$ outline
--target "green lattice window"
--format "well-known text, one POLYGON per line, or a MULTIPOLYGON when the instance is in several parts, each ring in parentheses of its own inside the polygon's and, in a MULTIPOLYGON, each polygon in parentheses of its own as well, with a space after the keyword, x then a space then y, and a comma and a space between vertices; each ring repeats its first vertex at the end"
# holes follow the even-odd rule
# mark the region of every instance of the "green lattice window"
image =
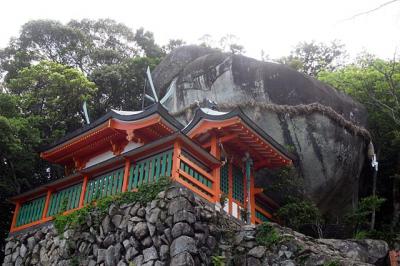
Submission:
POLYGON ((80 194, 81 196, 82 183, 78 183, 78 184, 72 186, 61 190, 51 194, 47 216, 52 216, 58 214, 61 210, 62 205, 65 204, 65 208, 63 211, 69 210, 72 209, 77 208, 79 204, 80 194))
POLYGON ((45 196, 38 198, 22 204, 18 212, 16 223, 16 226, 20 226, 36 221, 40 220, 42 218, 45 202, 45 196))
POLYGON ((89 181, 86 188, 85 201, 83 202, 88 203, 96 199, 100 199, 110 195, 114 195, 121 192, 122 188, 124 172, 124 167, 119 169, 115 170, 108 173, 104 174, 89 181))
POLYGON ((232 168, 233 182, 233 196, 232 194, 233 199, 234 199, 242 203, 244 203, 244 177, 241 168, 237 167, 234 164, 232 168))
POLYGON ((220 188, 223 193, 228 194, 229 192, 229 165, 230 164, 226 163, 220 168, 220 188))
POLYGON ((139 161, 135 164, 131 166, 129 175, 128 188, 129 191, 139 186, 150 182, 157 181, 160 177, 165 176, 169 177, 171 175, 172 165, 172 157, 173 151, 171 150, 150 157, 139 161))

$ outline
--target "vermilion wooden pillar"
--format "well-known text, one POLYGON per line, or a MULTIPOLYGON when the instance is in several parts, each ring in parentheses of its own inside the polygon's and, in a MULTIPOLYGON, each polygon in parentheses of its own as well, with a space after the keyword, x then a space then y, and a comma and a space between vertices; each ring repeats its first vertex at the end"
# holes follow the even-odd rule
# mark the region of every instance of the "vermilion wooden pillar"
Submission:
POLYGON ((18 201, 16 204, 15 210, 13 216, 12 223, 11 225, 10 232, 13 232, 14 227, 15 228, 17 220, 18 213, 20 209, 21 205, 20 201, 19 203, 18 201))
POLYGON ((130 165, 131 165, 130 160, 126 159, 125 162, 124 177, 123 179, 122 192, 126 192, 128 187, 128 181, 129 177, 130 165))
POLYGON ((42 220, 45 220, 46 219, 49 206, 49 205, 52 191, 53 190, 49 189, 47 191, 45 202, 45 204, 42 216, 42 220))
MULTIPOLYGON (((214 184, 213 182, 214 188, 213 187, 214 192, 214 200, 216 203, 220 202, 220 193, 221 195, 220 188, 220 166, 212 171, 212 175, 214 179, 214 184)), ((213 133, 211 137, 211 147, 210 153, 219 160, 220 158, 220 148, 218 144, 218 140, 215 134, 213 133)))
POLYGON ((84 206, 84 202, 86 191, 88 181, 89 177, 87 174, 84 177, 84 179, 82 185, 81 193, 79 203, 79 208, 83 207, 84 206))
POLYGON ((180 162, 181 146, 179 142, 180 141, 175 141, 174 146, 173 157, 172 168, 172 172, 171 174, 172 180, 177 180, 179 177, 179 173, 178 171, 180 167, 180 162))

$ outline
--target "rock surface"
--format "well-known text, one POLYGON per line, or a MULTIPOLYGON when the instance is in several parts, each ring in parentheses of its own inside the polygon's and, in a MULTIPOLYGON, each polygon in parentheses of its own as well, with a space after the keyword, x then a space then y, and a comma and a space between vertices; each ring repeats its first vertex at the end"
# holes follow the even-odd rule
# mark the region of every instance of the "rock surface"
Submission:
MULTIPOLYGON (((144 206, 140 206, 144 211, 143 218, 131 214, 130 208, 139 208, 135 205, 111 206, 106 218, 101 217, 100 222, 92 225, 85 224, 74 230, 68 230, 62 235, 58 234, 51 224, 32 231, 8 237, 5 252, 6 256, 3 265, 103 265, 160 265, 212 265, 212 260, 218 259, 229 265, 332 265, 380 265, 387 255, 388 247, 384 241, 372 240, 352 240, 314 239, 275 224, 269 223, 279 235, 279 241, 271 246, 261 245, 257 238, 259 231, 257 226, 243 225, 237 220, 215 210, 200 199, 194 198, 193 193, 177 185, 174 185, 164 193, 160 193, 158 198, 144 206), (169 208, 176 208, 178 202, 183 202, 183 197, 192 206, 191 213, 196 221, 192 223, 180 221, 175 223, 171 222, 173 215, 168 213, 169 208), (111 221, 120 220, 120 217, 114 218, 119 213, 124 213, 129 221, 133 221, 135 230, 128 231, 127 227, 107 227, 109 231, 105 233, 102 227, 111 221), (156 208, 160 209, 160 217, 150 223, 151 213, 156 208), (151 237, 148 229, 152 225, 156 228, 151 237), (115 215, 109 218, 109 214, 115 215)), ((90 221, 95 221, 100 218, 96 212, 90 214, 90 221)))
MULTIPOLYGON (((346 95, 314 79, 283 65, 258 61, 244 56, 227 54, 206 48, 194 46, 179 47, 166 57, 156 68, 153 73, 154 84, 159 91, 160 96, 164 96, 170 88, 172 92, 164 104, 182 123, 187 124, 193 114, 195 101, 202 103, 205 99, 215 102, 219 110, 230 110, 238 106, 258 125, 282 145, 289 147, 298 157, 297 169, 303 178, 306 191, 324 213, 329 213, 333 217, 343 215, 345 209, 351 207, 358 199, 358 187, 360 174, 364 163, 366 138, 355 134, 358 127, 365 128, 367 115, 364 107, 346 95), (343 124, 351 125, 347 129, 343 124)), ((256 184, 260 186, 269 184, 263 183, 265 173, 260 172, 257 176, 256 184)))

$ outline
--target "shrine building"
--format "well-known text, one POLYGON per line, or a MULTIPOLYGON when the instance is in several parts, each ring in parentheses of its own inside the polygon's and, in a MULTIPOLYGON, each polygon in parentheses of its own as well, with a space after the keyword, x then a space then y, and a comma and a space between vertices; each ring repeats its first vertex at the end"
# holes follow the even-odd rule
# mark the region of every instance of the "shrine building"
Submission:
POLYGON ((10 232, 15 232, 50 221, 55 215, 60 213, 62 204, 67 204, 65 214, 79 209, 97 199, 129 191, 133 191, 143 184, 155 182, 161 177, 165 176, 191 190, 198 196, 235 217, 249 223, 255 224, 274 219, 272 213, 279 206, 265 194, 261 188, 255 187, 254 173, 263 168, 278 168, 291 165, 295 157, 260 128, 239 109, 228 112, 221 112, 206 108, 198 108, 191 122, 185 128, 158 102, 141 111, 111 111, 97 120, 67 135, 41 153, 41 158, 51 163, 65 167, 66 176, 9 199, 16 204, 10 232), (221 198, 225 200, 221 206, 221 198))

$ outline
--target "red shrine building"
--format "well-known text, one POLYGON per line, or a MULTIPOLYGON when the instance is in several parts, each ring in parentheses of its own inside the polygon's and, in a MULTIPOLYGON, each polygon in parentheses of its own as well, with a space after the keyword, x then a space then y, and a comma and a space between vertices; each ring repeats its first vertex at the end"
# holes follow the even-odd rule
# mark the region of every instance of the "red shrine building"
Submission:
POLYGON ((15 232, 50 221, 61 210, 62 202, 66 207, 66 213, 77 210, 97 199, 137 189, 140 185, 157 181, 160 177, 165 176, 191 190, 198 196, 220 208, 235 217, 249 223, 256 224, 273 219, 272 210, 276 209, 277 204, 263 193, 263 189, 255 187, 255 172, 263 168, 276 168, 291 165, 295 157, 275 141, 252 121, 239 108, 229 112, 220 112, 206 108, 198 108, 191 122, 184 128, 161 104, 156 103, 142 111, 112 111, 90 124, 64 137, 41 153, 41 158, 48 161, 65 167, 66 176, 10 199, 16 204, 10 232, 15 232), (225 200, 221 206, 221 198, 225 200))

